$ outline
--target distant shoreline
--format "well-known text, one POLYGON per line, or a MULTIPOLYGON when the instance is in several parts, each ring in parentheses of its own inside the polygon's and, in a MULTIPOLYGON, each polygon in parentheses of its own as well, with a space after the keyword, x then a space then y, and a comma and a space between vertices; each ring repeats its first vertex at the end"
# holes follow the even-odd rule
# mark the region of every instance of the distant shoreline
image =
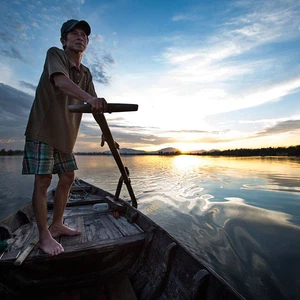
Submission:
MULTIPOLYGON (((153 152, 137 152, 137 150, 131 149, 126 149, 126 152, 122 152, 122 149, 120 149, 120 156, 133 156, 148 155, 171 156, 185 155, 208 156, 216 157, 218 156, 239 157, 256 156, 260 157, 273 156, 277 157, 281 156, 286 157, 300 157, 300 145, 295 146, 285 147, 279 147, 275 148, 271 147, 266 148, 248 149, 243 148, 237 149, 219 150, 215 150, 205 151, 203 150, 187 152, 181 152, 178 150, 170 152, 165 152, 160 150, 153 152)), ((76 152, 73 154, 80 156, 111 156, 110 152, 107 151, 103 152, 76 152)), ((24 152, 23 150, 8 150, 2 149, 0 152, 0 156, 22 156, 24 152)))

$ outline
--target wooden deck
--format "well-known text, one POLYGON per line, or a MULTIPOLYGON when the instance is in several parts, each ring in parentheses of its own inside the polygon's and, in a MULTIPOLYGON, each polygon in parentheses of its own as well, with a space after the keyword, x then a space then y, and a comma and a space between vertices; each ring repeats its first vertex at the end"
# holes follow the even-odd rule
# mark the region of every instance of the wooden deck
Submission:
MULTIPOLYGON (((124 215, 117 218, 113 217, 113 212, 99 212, 93 211, 93 205, 85 205, 83 206, 71 206, 66 208, 64 216, 64 222, 67 226, 81 230, 81 235, 75 236, 62 236, 56 239, 64 246, 65 252, 60 257, 79 252, 85 251, 89 251, 93 252, 93 248, 97 248, 97 252, 105 251, 135 242, 142 242, 145 238, 145 233, 138 225, 129 223, 124 215)), ((12 232, 13 238, 9 240, 10 251, 3 254, 1 260, 3 261, 17 258, 19 253, 23 251, 30 243, 38 233, 36 224, 33 222, 24 224, 12 232)), ((39 249, 37 244, 27 259, 35 259, 44 258, 49 256, 39 249)), ((50 211, 49 218, 51 213, 50 211)))
MULTIPOLYGON (((64 221, 66 225, 81 231, 81 235, 73 236, 62 236, 56 239, 64 246, 65 251, 56 257, 46 254, 36 245, 21 266, 13 266, 13 263, 21 252, 25 249, 38 234, 36 223, 22 217, 24 223, 12 232, 13 237, 9 241, 9 252, 1 253, 1 280, 10 284, 11 289, 31 297, 31 291, 35 290, 36 298, 43 294, 43 300, 49 294, 50 299, 87 299, 85 295, 93 295, 94 299, 135 299, 126 271, 134 262, 139 255, 147 235, 137 224, 128 222, 124 214, 115 219, 113 211, 99 212, 93 210, 93 204, 87 205, 71 206, 67 207, 64 214, 64 221), (117 295, 122 290, 126 290, 127 296, 117 295), (18 282, 13 282, 15 277, 18 272, 18 282), (55 290, 51 291, 50 286, 56 286, 55 290)), ((48 215, 51 216, 51 210, 48 215)))

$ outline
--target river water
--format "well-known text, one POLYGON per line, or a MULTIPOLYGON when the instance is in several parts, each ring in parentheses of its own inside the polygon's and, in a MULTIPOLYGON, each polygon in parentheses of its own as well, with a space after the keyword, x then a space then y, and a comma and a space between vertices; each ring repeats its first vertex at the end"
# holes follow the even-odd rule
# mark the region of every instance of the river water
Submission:
MULTIPOLYGON (((141 211, 161 226, 198 257, 210 268, 247 299, 300 299, 300 159, 283 157, 217 158, 181 155, 177 156, 126 156, 122 158, 125 166, 129 168, 132 185, 141 211)), ((33 176, 21 174, 22 157, 0 157, 0 220, 31 200, 33 176)), ((77 176, 95 185, 114 193, 120 174, 112 156, 77 156, 78 167, 77 176)), ((121 197, 127 200, 129 197, 125 184, 121 192, 121 197)), ((56 176, 52 184, 52 188, 57 182, 56 176)))

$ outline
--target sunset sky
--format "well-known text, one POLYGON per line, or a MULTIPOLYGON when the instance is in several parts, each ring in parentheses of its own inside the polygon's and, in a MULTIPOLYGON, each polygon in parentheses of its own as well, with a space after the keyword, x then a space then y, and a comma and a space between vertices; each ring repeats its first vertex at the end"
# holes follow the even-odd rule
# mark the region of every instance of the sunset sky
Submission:
MULTIPOLYGON (((106 116, 113 135, 122 148, 131 148, 149 151, 169 147, 175 147, 182 150, 253 148, 300 145, 300 0, 240 0, 236 1, 210 0, 193 1, 185 0, 160 1, 154 0, 112 0, 32 1, 1 1, 0 54, 0 149, 23 149, 26 123, 43 66, 47 49, 53 46, 60 47, 60 30, 62 23, 71 18, 88 21, 92 29, 88 48, 82 62, 89 67, 93 76, 97 94, 112 103, 134 103, 139 105, 139 112, 117 113, 106 116)), ((91 115, 85 115, 74 151, 105 151, 108 147, 100 148, 100 131, 91 115)))

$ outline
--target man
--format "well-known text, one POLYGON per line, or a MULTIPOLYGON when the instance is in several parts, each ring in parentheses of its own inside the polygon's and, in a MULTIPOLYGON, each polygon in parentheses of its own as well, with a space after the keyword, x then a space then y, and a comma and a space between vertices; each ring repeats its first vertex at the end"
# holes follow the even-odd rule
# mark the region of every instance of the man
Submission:
POLYGON ((61 42, 64 50, 53 47, 48 50, 43 71, 37 88, 35 98, 31 110, 25 134, 26 138, 23 162, 23 174, 35 174, 34 188, 32 202, 39 233, 40 248, 45 252, 52 255, 56 255, 64 251, 63 247, 53 238, 63 235, 79 235, 79 231, 66 227, 63 223, 63 215, 71 186, 74 180, 77 167, 73 151, 74 146, 77 136, 82 114, 68 112, 68 104, 89 103, 95 114, 102 113, 106 110, 107 104, 104 98, 97 98, 92 80, 92 76, 88 68, 81 64, 82 56, 88 44, 91 31, 89 24, 85 21, 80 21, 71 19, 64 23, 61 28, 61 42), (52 179, 52 175, 57 173, 59 178, 54 200, 54 209, 52 225, 48 231, 47 223, 47 191, 52 179))

